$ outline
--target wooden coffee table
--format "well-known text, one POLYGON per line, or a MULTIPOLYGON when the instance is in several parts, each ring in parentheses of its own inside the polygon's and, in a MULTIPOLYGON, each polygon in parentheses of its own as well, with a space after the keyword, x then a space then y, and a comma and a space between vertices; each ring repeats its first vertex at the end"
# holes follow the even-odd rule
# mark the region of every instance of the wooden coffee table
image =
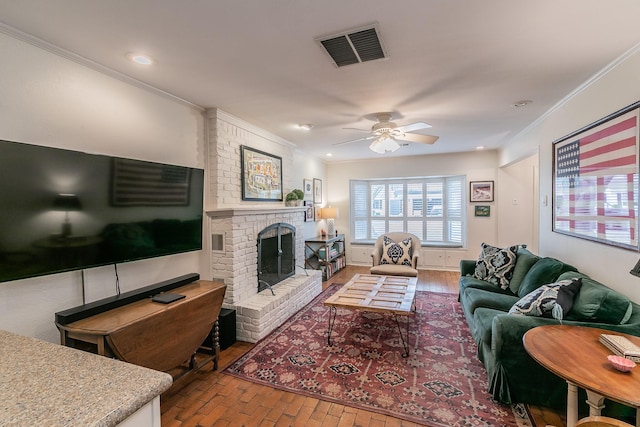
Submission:
POLYGON ((323 303, 330 308, 328 332, 328 345, 331 346, 331 336, 335 323, 337 308, 342 308, 372 312, 389 313, 393 315, 396 322, 404 350, 403 357, 409 357, 409 319, 406 323, 406 331, 404 335, 397 316, 408 316, 415 313, 415 297, 417 282, 417 277, 393 276, 362 274, 357 274, 323 303))
POLYGON ((603 400, 607 398, 632 407, 636 409, 636 426, 640 427, 640 366, 627 373, 617 371, 606 359, 612 352, 598 341, 600 334, 609 334, 622 335, 640 346, 640 338, 613 331, 586 327, 559 325, 549 325, 534 328, 525 333, 523 340, 526 351, 541 365, 553 373, 566 380, 568 385, 567 404, 567 427, 574 427, 578 419, 577 390, 579 386, 587 391, 587 403, 590 408, 590 415, 595 416, 599 415, 604 407, 603 400))

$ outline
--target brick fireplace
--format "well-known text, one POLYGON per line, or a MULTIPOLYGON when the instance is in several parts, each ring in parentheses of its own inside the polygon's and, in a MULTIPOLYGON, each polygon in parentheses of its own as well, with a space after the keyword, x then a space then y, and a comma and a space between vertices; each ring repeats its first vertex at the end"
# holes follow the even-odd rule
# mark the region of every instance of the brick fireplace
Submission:
POLYGON ((210 262, 210 278, 224 282, 227 286, 223 307, 236 310, 236 339, 249 342, 257 342, 318 295, 322 289, 322 278, 320 270, 304 270, 304 207, 297 208, 285 207, 283 202, 242 201, 240 146, 245 145, 282 157, 283 188, 285 192, 297 186, 292 183, 295 146, 289 142, 217 109, 206 111, 207 145, 205 154, 207 159, 207 205, 208 233, 211 239, 210 262), (273 286, 275 297, 268 288, 258 293, 257 241, 259 232, 274 223, 288 223, 295 227, 295 263, 297 267, 294 275, 273 286))
POLYGON ((310 301, 322 291, 322 279, 320 270, 304 270, 304 240, 303 233, 296 233, 295 244, 295 263, 297 267, 294 275, 278 283, 273 286, 274 296, 268 288, 258 292, 258 261, 257 240, 259 232, 276 223, 284 222, 290 224, 298 229, 302 228, 305 208, 291 208, 280 205, 273 208, 256 207, 246 208, 220 208, 208 212, 210 231, 214 242, 211 259, 211 277, 215 280, 222 280, 227 286, 223 307, 236 309, 237 340, 256 343, 310 301))

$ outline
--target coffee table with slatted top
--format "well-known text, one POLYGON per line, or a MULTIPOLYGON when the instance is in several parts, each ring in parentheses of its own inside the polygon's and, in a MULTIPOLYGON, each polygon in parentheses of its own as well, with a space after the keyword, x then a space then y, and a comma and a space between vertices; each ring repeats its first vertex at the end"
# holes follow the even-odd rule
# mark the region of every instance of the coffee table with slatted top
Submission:
POLYGON ((415 313, 415 300, 417 281, 417 277, 391 276, 364 274, 357 274, 323 303, 330 308, 328 331, 328 345, 331 346, 331 335, 334 330, 337 310, 339 308, 392 314, 397 325, 400 337, 404 350, 403 357, 409 357, 409 319, 407 319, 404 334, 397 316, 409 316, 415 313))

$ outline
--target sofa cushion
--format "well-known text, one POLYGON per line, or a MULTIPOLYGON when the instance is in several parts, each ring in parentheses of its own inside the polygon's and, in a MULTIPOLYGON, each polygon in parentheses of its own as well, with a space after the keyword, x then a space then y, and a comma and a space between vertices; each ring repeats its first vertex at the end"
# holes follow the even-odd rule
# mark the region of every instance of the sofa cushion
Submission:
POLYGON ((518 301, 518 297, 510 294, 502 293, 498 293, 481 289, 473 288, 467 288, 460 297, 461 302, 469 313, 474 313, 477 308, 481 307, 490 308, 506 312, 518 301))
POLYGON ((554 258, 545 257, 538 260, 528 271, 520 284, 517 292, 518 296, 523 297, 542 285, 556 282, 561 274, 567 271, 576 271, 576 268, 554 258))
POLYGON ((465 289, 470 288, 483 289, 491 292, 498 293, 509 294, 507 295, 515 296, 509 288, 503 289, 483 280, 477 279, 472 276, 461 276, 459 280, 459 284, 460 292, 464 292, 465 289))
POLYGON ((518 249, 516 259, 516 263, 514 268, 512 277, 509 283, 509 288, 513 294, 517 294, 521 283, 527 273, 530 269, 540 258, 539 256, 533 254, 522 244, 518 249))
POLYGON ((379 264, 381 265, 372 266, 370 269, 370 274, 385 275, 404 276, 413 277, 417 277, 418 273, 418 270, 413 268, 402 265, 392 264, 379 264))
POLYGON ((383 245, 382 256, 380 264, 388 264, 405 265, 412 268, 412 238, 409 237, 396 243, 396 242, 387 236, 383 236, 383 245))
POLYGON ((574 305, 567 315, 567 320, 585 321, 612 324, 624 324, 628 322, 633 310, 633 306, 630 300, 624 295, 594 280, 583 274, 576 272, 567 272, 560 276, 562 278, 582 277, 582 285, 574 301, 574 305))
POLYGON ((562 320, 573 306, 575 296, 580 288, 582 279, 580 278, 575 278, 558 281, 552 284, 546 284, 536 289, 522 298, 513 305, 509 311, 509 314, 554 318, 558 320, 562 320))
POLYGON ((496 285, 503 289, 507 288, 512 277, 516 262, 516 254, 519 246, 511 246, 504 248, 495 247, 482 242, 481 248, 481 252, 477 261, 474 273, 474 277, 478 279, 483 280, 496 285))

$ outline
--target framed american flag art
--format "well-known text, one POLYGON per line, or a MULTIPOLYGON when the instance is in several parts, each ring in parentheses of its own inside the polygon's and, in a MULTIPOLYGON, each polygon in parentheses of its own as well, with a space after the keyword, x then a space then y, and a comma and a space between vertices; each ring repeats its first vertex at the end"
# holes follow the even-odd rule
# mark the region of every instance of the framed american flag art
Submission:
POLYGON ((638 178, 639 162, 638 157, 639 101, 554 142, 553 209, 553 231, 577 237, 635 250, 640 250, 638 234, 638 178))

